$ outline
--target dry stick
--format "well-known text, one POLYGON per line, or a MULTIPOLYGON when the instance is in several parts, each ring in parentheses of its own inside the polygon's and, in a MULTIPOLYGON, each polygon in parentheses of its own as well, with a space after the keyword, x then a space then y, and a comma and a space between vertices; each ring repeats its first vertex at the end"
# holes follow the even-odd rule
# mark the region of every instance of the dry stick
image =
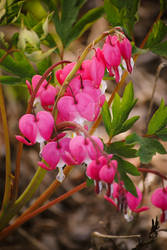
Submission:
POLYGON ((141 238, 141 235, 128 235, 122 236, 110 235, 102 234, 98 232, 93 232, 93 234, 91 234, 95 237, 109 239, 121 239, 136 238, 141 238))
MULTIPOLYGON (((109 107, 110 106, 114 98, 116 93, 120 90, 120 88, 124 85, 126 77, 127 77, 128 73, 129 72, 125 71, 122 76, 121 80, 116 87, 112 93, 108 102, 109 107)), ((152 26, 142 42, 140 46, 141 50, 143 48, 149 36, 152 31, 154 23, 156 23, 161 17, 163 13, 163 11, 160 11, 160 12, 152 26)), ((90 134, 93 134, 95 130, 100 123, 102 119, 102 115, 100 115, 96 121, 94 123, 90 130, 90 134)), ((138 54, 134 56, 134 62, 136 61, 139 55, 140 54, 138 54)), ((111 139, 111 137, 109 140, 110 143, 111 139)))
POLYGON ((19 220, 6 228, 0 233, 0 240, 4 239, 10 232, 19 227, 19 226, 27 221, 32 218, 41 213, 52 206, 66 199, 75 193, 85 188, 86 186, 86 182, 83 182, 83 183, 79 185, 71 190, 60 196, 52 201, 48 202, 47 204, 42 206, 31 213, 30 213, 19 220))
MULTIPOLYGON (((43 82, 48 76, 52 70, 60 64, 63 63, 68 63, 70 62, 65 60, 63 61, 62 61, 53 65, 47 69, 39 81, 32 94, 28 104, 27 111, 26 109, 26 114, 31 113, 33 105, 33 103, 35 99, 37 93, 40 87, 43 82)), ((12 195, 14 201, 17 197, 19 181, 20 173, 20 167, 22 151, 23 147, 23 143, 19 142, 18 145, 16 161, 15 179, 14 180, 13 192, 12 195)))

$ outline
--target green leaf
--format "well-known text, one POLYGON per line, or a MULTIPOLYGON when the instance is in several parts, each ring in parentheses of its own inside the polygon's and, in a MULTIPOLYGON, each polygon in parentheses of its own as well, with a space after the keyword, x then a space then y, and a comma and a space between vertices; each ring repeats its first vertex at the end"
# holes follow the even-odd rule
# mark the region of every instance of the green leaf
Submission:
POLYGON ((139 3, 139 0, 118 0, 104 0, 104 7, 107 17, 108 20, 112 26, 119 26, 123 27, 125 31, 128 35, 129 37, 133 37, 132 36, 133 27, 138 18, 137 16, 137 12, 139 3))
POLYGON ((47 68, 48 69, 51 65, 51 59, 52 58, 48 57, 42 60, 37 63, 38 74, 41 75, 43 75, 47 68))
POLYGON ((167 128, 164 128, 160 130, 161 131, 156 132, 156 134, 161 140, 166 141, 167 141, 167 128))
POLYGON ((167 10, 167 1, 165 0, 160 0, 160 7, 161 11, 163 11, 167 10))
POLYGON ((44 18, 34 26, 33 25, 33 30, 37 33, 41 40, 42 39, 43 39, 47 36, 48 32, 48 24, 51 19, 53 15, 53 12, 51 13, 46 17, 44 18))
POLYGON ((137 154, 137 150, 135 149, 133 149, 133 145, 131 143, 130 145, 125 142, 119 141, 118 142, 114 142, 109 145, 106 146, 106 152, 110 154, 114 154, 122 156, 128 158, 132 158, 137 157, 136 152, 137 154))
POLYGON ((107 102, 105 101, 102 108, 102 117, 104 124, 106 130, 109 136, 110 136, 111 130, 111 117, 109 107, 107 102))
MULTIPOLYGON (((4 60, 0 63, 0 67, 1 67, 8 72, 12 73, 16 76, 19 76, 25 78, 25 77, 30 78, 35 74, 35 70, 26 58, 23 53, 19 51, 20 52, 14 52, 13 54, 13 58, 11 55, 7 55, 4 60)), ((7 53, 4 50, 0 49, 0 57, 1 57, 7 53)))
POLYGON ((158 44, 153 47, 150 48, 151 51, 156 54, 163 57, 167 58, 167 41, 163 41, 165 42, 162 42, 158 44))
POLYGON ((140 160, 142 163, 146 163, 150 162, 152 158, 156 153, 165 154, 167 153, 165 149, 161 143, 158 140, 150 138, 143 138, 139 136, 135 133, 134 133, 126 137, 126 141, 128 144, 132 143, 136 143, 140 145, 140 147, 137 153, 137 154, 140 158, 140 160))
POLYGON ((139 117, 136 116, 136 117, 131 118, 127 121, 129 114, 132 109, 136 103, 137 99, 134 99, 134 95, 133 86, 131 82, 126 86, 126 87, 124 91, 122 99, 121 99, 117 93, 116 94, 113 101, 112 108, 112 115, 111 128, 111 132, 110 132, 112 136, 123 132, 127 130, 136 122, 139 117))
POLYGON ((140 117, 141 116, 135 116, 129 119, 124 122, 121 128, 120 133, 124 132, 131 128, 134 124, 140 117))
POLYGON ((104 9, 102 5, 101 7, 99 7, 89 10, 86 14, 81 17, 79 21, 75 24, 71 31, 67 41, 66 44, 67 45, 72 41, 77 38, 81 36, 94 22, 104 14, 104 9))
POLYGON ((122 159, 122 158, 118 156, 114 156, 114 159, 116 159, 118 163, 118 167, 119 171, 125 171, 123 172, 128 173, 134 176, 140 176, 140 173, 134 165, 127 161, 122 159))
POLYGON ((137 99, 134 99, 134 96, 133 85, 131 81, 126 87, 124 91, 122 100, 121 107, 122 116, 121 120, 124 121, 126 120, 130 112, 136 103, 137 101, 137 99))
POLYGON ((5 84, 11 85, 15 84, 19 84, 22 83, 22 79, 18 77, 8 76, 4 75, 6 76, 2 75, 4 76, 0 76, 0 83, 5 84))
POLYGON ((159 46, 160 43, 165 37, 167 33, 167 27, 163 21, 159 20, 160 21, 155 22, 153 26, 152 32, 150 33, 147 41, 144 47, 144 48, 148 48, 152 50, 152 48, 159 46))
POLYGON ((86 180, 86 184, 88 188, 89 187, 93 185, 94 185, 94 180, 92 179, 87 178, 86 180))
POLYGON ((71 0, 69 1, 65 0, 61 0, 61 15, 60 17, 58 11, 56 8, 53 16, 53 20, 56 27, 56 30, 58 34, 61 38, 64 46, 65 47, 68 40, 68 36, 70 35, 72 28, 73 24, 75 23, 79 13, 80 8, 81 8, 86 1, 87 0, 71 0))
POLYGON ((3 25, 4 25, 16 22, 16 21, 18 18, 20 14, 21 9, 24 2, 25 1, 9 0, 11 1, 7 0, 2 0, 0 4, 0 24, 3 25))
POLYGON ((167 124, 167 106, 165 106, 164 100, 162 100, 160 106, 156 112, 154 114, 149 122, 148 127, 147 133, 148 135, 152 135, 154 134, 165 127, 167 124))
POLYGON ((120 175, 122 180, 123 180, 126 190, 136 197, 138 197, 137 194, 136 188, 135 186, 129 177, 124 171, 120 171, 120 175))

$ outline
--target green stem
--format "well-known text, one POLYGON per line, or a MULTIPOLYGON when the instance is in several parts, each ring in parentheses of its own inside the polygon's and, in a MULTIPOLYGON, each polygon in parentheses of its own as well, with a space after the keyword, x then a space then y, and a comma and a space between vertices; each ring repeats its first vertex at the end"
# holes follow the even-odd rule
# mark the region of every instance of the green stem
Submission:
POLYGON ((11 170, 11 159, 10 144, 8 128, 7 118, 5 106, 3 94, 2 86, 0 83, 0 108, 2 119, 3 126, 4 132, 5 143, 6 151, 6 168, 5 185, 5 190, 2 205, 2 210, 3 210, 7 207, 10 200, 11 190, 11 170))
MULTIPOLYGON (((57 180, 54 180, 51 184, 34 202, 18 219, 21 219, 19 218, 23 217, 29 213, 33 211, 39 207, 50 198, 53 193, 55 192, 56 188, 60 186, 61 183, 57 180)), ((73 167, 74 166, 66 166, 63 171, 65 176, 67 176, 73 167)))
POLYGON ((22 194, 15 202, 13 205, 1 213, 0 220, 0 230, 1 230, 7 225, 10 220, 26 203, 26 202, 30 200, 38 188, 42 181, 47 171, 47 170, 44 169, 39 167, 36 172, 31 181, 25 190, 22 194))

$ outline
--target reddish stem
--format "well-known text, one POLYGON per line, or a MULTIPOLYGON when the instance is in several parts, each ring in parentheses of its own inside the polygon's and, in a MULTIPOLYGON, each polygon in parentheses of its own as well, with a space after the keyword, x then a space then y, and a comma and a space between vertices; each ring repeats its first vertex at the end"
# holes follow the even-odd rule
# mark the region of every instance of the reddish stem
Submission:
POLYGON ((156 175, 165 180, 167 180, 167 177, 159 172, 160 171, 145 168, 137 168, 140 172, 151 173, 156 175))
POLYGON ((20 218, 20 221, 19 219, 14 223, 3 230, 0 234, 0 240, 4 239, 8 234, 30 219, 41 213, 57 203, 58 203, 69 197, 73 194, 85 188, 86 186, 86 182, 83 182, 83 183, 77 186, 71 190, 60 196, 52 201, 51 201, 39 208, 25 216, 20 218))

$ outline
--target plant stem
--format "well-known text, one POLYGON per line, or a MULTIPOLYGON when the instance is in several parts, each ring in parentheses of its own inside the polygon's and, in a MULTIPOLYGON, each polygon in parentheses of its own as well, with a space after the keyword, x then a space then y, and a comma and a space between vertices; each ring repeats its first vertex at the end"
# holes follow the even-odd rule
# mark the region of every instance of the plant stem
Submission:
POLYGON ((12 205, 7 209, 3 212, 1 213, 0 220, 0 230, 4 228, 8 223, 13 216, 25 205, 27 201, 29 201, 38 188, 42 181, 47 171, 47 170, 44 169, 39 167, 36 172, 31 181, 25 190, 20 197, 16 200, 14 204, 12 205))
POLYGON ((0 240, 4 239, 10 233, 15 229, 17 228, 24 223, 35 216, 43 212, 49 208, 57 203, 58 203, 69 197, 75 193, 85 188, 86 186, 86 182, 83 182, 83 183, 77 186, 71 190, 60 196, 52 201, 51 201, 39 208, 23 217, 22 217, 11 225, 4 229, 0 234, 0 240))
MULTIPOLYGON (((17 220, 33 211, 39 207, 46 201, 48 200, 55 191, 56 188, 61 184, 58 180, 54 180, 50 186, 41 194, 43 195, 40 195, 38 199, 25 211, 17 220)), ((71 170, 72 168, 72 166, 66 166, 63 172, 64 172, 64 175, 67 176, 71 170)))
POLYGON ((12 177, 11 172, 11 157, 10 146, 10 142, 8 128, 7 118, 5 106, 4 100, 3 93, 2 85, 0 83, 0 108, 2 120, 4 135, 5 143, 6 153, 5 174, 5 188, 4 195, 2 203, 2 212, 8 205, 10 200, 11 190, 12 181, 11 178, 12 177))
POLYGON ((151 173, 156 175, 165 180, 167 180, 167 176, 164 175, 159 172, 159 171, 151 169, 143 168, 138 168, 137 167, 138 171, 147 173, 151 173))

